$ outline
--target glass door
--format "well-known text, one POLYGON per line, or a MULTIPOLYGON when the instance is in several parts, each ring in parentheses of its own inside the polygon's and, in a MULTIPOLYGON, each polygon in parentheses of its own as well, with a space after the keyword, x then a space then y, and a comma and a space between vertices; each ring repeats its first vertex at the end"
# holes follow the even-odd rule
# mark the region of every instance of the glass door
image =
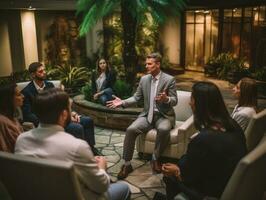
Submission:
POLYGON ((205 63, 208 61, 209 57, 216 53, 217 48, 218 32, 218 10, 195 10, 191 11, 186 11, 186 28, 185 33, 186 37, 185 56, 185 68, 189 70, 199 71, 203 71, 205 63))

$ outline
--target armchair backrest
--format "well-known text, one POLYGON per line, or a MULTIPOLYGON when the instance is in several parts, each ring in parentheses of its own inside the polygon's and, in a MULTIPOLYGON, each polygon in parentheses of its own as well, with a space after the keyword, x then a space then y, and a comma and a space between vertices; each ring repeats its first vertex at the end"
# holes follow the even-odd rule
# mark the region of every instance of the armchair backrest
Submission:
MULTIPOLYGON (((17 86, 20 92, 22 90, 31 82, 29 81, 24 81, 26 82, 21 82, 17 83, 17 86)), ((49 82, 52 82, 56 88, 62 88, 62 85, 60 80, 49 80, 49 82)))
POLYGON ((68 200, 79 200, 83 199, 75 173, 74 166, 72 162, 67 162, 43 159, 35 158, 19 155, 12 154, 10 153, 0 152, 0 163, 1 168, 0 173, 0 180, 6 188, 9 194, 13 200, 57 200, 61 199, 68 200))
POLYGON ((266 188, 266 172, 265 168, 266 164, 266 139, 255 148, 255 149, 242 159, 240 161, 237 166, 224 191, 220 200, 246 200, 255 199, 257 200, 262 199, 264 192, 266 188))
POLYGON ((185 91, 183 91, 177 90, 177 94, 178 102, 174 109, 176 116, 176 120, 179 121, 185 121, 192 115, 192 111, 190 105, 189 105, 191 94, 191 92, 185 91))
POLYGON ((248 151, 250 151, 254 149, 258 144, 263 136, 266 132, 266 109, 264 109, 264 110, 254 115, 251 119, 249 123, 247 129, 246 127, 245 133, 247 144, 248 151))

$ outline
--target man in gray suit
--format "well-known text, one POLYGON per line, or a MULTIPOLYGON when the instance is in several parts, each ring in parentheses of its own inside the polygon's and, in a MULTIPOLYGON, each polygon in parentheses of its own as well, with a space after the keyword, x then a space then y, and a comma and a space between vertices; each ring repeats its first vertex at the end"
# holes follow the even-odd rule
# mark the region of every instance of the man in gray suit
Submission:
POLYGON ((130 162, 133 156, 136 137, 140 134, 147 132, 153 128, 157 129, 157 137, 151 163, 153 171, 159 173, 161 172, 160 156, 164 150, 169 140, 170 130, 175 126, 175 113, 172 107, 177 104, 176 83, 174 77, 164 73, 160 70, 161 62, 161 55, 157 53, 152 53, 146 57, 146 68, 148 74, 142 77, 140 81, 137 89, 134 95, 126 100, 122 100, 117 97, 114 100, 107 102, 107 107, 114 108, 121 106, 126 107, 144 99, 144 110, 134 122, 127 128, 124 143, 123 155, 124 163, 118 175, 118 179, 125 179, 133 170, 132 166, 130 162))

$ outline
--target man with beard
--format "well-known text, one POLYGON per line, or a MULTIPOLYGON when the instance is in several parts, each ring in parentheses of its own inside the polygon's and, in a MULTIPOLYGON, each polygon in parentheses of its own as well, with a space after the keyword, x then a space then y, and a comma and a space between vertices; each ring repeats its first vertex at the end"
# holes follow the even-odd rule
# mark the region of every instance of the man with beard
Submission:
POLYGON ((105 158, 101 156, 94 157, 88 144, 84 141, 76 138, 71 135, 66 133, 63 129, 71 122, 71 103, 69 97, 65 92, 58 88, 52 88, 40 92, 33 102, 33 108, 37 117, 38 117, 40 123, 38 127, 22 134, 18 138, 16 142, 15 151, 16 154, 46 159, 66 161, 73 161, 75 166, 84 199, 88 200, 91 199, 103 199, 118 200, 130 200, 130 194, 129 187, 124 183, 118 183, 110 184, 110 179, 107 173, 106 174, 107 163, 105 158))
MULTIPOLYGON (((40 91, 55 87, 52 83, 46 80, 46 74, 45 67, 39 62, 34 62, 29 65, 28 70, 33 80, 20 92, 24 95, 24 102, 22 107, 23 119, 24 121, 31 122, 37 127, 39 123, 39 119, 36 115, 32 109, 32 104, 34 99, 40 91)), ((64 130, 69 133, 78 138, 83 139, 90 145, 94 155, 101 155, 101 153, 94 147, 95 143, 94 124, 92 119, 86 116, 80 116, 75 112, 71 112, 71 123, 64 130)))

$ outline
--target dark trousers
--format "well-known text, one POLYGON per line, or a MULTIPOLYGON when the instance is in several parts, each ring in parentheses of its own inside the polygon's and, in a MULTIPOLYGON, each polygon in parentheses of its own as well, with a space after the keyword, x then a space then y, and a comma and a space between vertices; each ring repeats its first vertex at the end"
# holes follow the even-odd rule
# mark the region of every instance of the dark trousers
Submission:
POLYGON ((77 123, 71 122, 65 129, 66 132, 69 133, 75 137, 78 138, 85 140, 92 148, 95 144, 95 137, 94 128, 94 124, 93 120, 89 117, 81 116, 80 121, 80 123, 77 123))
POLYGON ((199 193, 194 189, 187 187, 183 182, 179 180, 174 176, 164 176, 163 179, 166 185, 166 190, 167 200, 173 200, 175 196, 181 192, 185 194, 190 200, 202 200, 204 197, 205 196, 199 193))

